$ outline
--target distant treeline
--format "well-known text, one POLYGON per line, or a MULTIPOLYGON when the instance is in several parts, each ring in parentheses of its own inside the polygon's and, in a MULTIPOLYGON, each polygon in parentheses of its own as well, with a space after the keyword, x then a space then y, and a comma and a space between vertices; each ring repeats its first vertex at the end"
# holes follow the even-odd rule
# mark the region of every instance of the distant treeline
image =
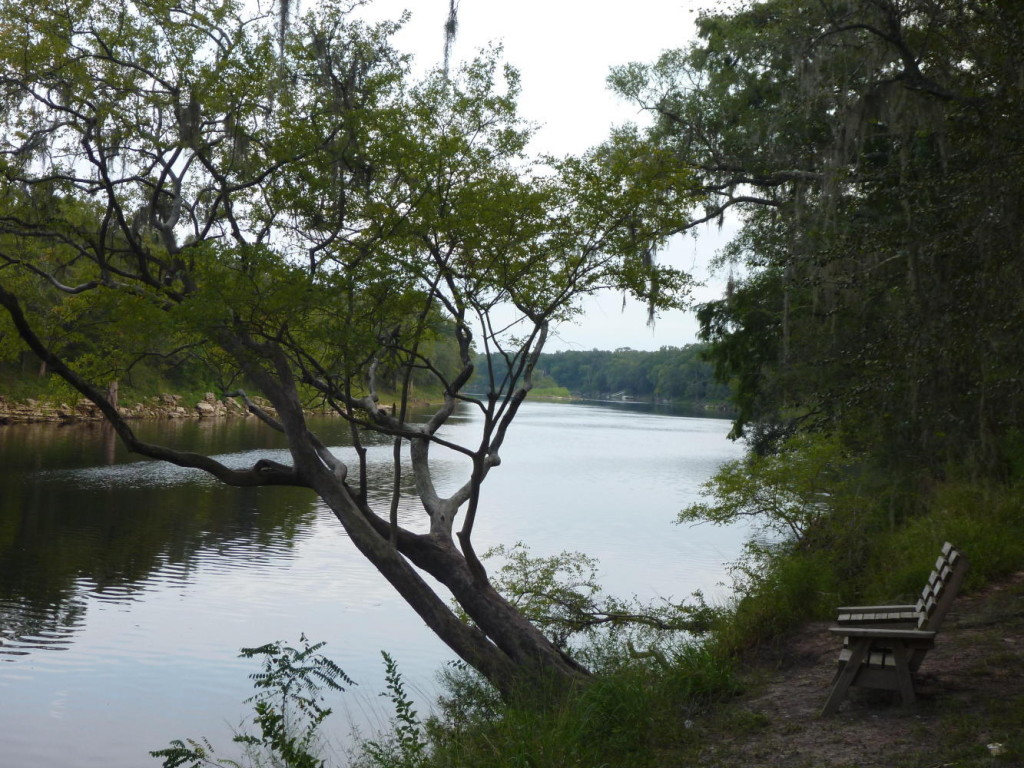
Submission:
MULTIPOLYGON (((715 381, 711 365, 703 360, 701 355, 704 345, 690 345, 680 348, 667 346, 655 351, 641 351, 625 348, 615 350, 565 351, 541 354, 535 375, 535 391, 547 393, 560 386, 575 396, 590 398, 627 397, 641 400, 723 405, 727 403, 730 393, 729 387, 715 381)), ((477 365, 478 372, 484 367, 477 365)))

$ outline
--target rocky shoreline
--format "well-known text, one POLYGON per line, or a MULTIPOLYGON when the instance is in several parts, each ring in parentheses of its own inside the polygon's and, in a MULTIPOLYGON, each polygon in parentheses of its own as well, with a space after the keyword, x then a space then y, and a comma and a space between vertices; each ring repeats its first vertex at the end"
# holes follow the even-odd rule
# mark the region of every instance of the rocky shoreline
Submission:
MULTIPOLYGON (((119 406, 118 410, 125 419, 197 419, 252 416, 240 398, 229 397, 219 398, 213 393, 206 393, 202 400, 189 408, 182 396, 171 394, 153 396, 144 401, 130 405, 119 406)), ((11 401, 0 394, 0 425, 36 423, 64 423, 103 420, 103 415, 91 401, 83 400, 73 405, 29 399, 22 401, 11 401)), ((273 409, 261 398, 251 398, 257 405, 271 413, 273 409)))

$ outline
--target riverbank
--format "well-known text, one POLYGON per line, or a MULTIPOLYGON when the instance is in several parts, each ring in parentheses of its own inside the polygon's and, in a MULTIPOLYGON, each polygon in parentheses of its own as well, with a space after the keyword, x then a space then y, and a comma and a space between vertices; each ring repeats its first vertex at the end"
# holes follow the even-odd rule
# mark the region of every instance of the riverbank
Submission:
POLYGON ((893 694, 855 689, 833 718, 818 717, 835 671, 840 642, 828 632, 829 622, 809 622, 782 640, 758 652, 740 672, 745 692, 707 717, 694 719, 676 734, 669 734, 658 766, 700 765, 715 768, 746 766, 753 768, 898 768, 916 766, 973 766, 1020 765, 1024 754, 1024 570, 956 600, 935 646, 923 663, 917 681, 918 702, 903 708, 893 694))
MULTIPOLYGON (((153 396, 129 405, 119 405, 118 410, 122 417, 128 420, 204 419, 229 417, 248 418, 254 415, 247 407, 241 397, 219 397, 209 392, 193 404, 181 395, 167 393, 153 396)), ((18 424, 41 423, 69 423, 101 421, 105 418, 100 409, 89 400, 82 400, 74 405, 33 399, 18 401, 8 399, 0 394, 0 426, 18 424)), ((277 414, 268 400, 258 396, 254 396, 249 399, 262 410, 272 415, 277 414)), ((333 415, 333 411, 326 407, 306 410, 307 415, 333 415)), ((382 405, 383 409, 393 411, 395 405, 382 405)))
MULTIPOLYGON (((248 417, 252 415, 239 398, 218 398, 214 393, 206 393, 204 397, 193 405, 188 404, 182 395, 160 394, 129 405, 120 405, 118 410, 125 419, 173 419, 239 417, 248 417)), ((103 414, 91 401, 82 400, 75 404, 49 402, 44 400, 28 399, 21 401, 10 400, 0 394, 0 425, 27 423, 64 423, 103 420, 103 414)), ((269 405, 257 397, 252 399, 263 407, 269 405)))
MULTIPOLYGON (((725 675, 713 668, 714 655, 682 657, 650 676, 620 670, 598 680, 576 700, 567 700, 561 709, 532 712, 503 706, 501 717, 464 726, 450 721, 422 768, 451 768, 467 765, 489 768, 531 764, 542 768, 595 765, 637 768, 737 768, 988 768, 1024 765, 1024 571, 1018 571, 959 596, 916 677, 917 702, 905 708, 892 692, 852 689, 836 715, 824 718, 819 715, 829 693, 841 646, 828 621, 806 621, 740 655, 725 675)), ((357 761, 348 768, 405 768, 405 761, 357 761)))

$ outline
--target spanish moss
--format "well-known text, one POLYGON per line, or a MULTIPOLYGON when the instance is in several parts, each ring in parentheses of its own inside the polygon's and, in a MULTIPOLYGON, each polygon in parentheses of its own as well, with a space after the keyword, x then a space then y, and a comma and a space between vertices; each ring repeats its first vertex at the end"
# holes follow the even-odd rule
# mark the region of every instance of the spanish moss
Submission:
POLYGON ((450 0, 449 14, 444 26, 445 38, 443 60, 444 75, 448 75, 452 47, 456 39, 458 28, 458 0, 450 0))

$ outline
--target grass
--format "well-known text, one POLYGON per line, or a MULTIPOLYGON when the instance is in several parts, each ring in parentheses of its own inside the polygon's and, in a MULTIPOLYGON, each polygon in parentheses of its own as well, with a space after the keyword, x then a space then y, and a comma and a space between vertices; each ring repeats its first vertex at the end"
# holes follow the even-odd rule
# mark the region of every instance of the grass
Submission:
POLYGON ((7 399, 15 402, 24 401, 28 399, 43 399, 47 394, 47 379, 39 377, 36 371, 31 372, 11 366, 0 366, 0 381, 2 381, 2 390, 0 394, 7 399))
POLYGON ((633 664, 596 677, 590 686, 561 698, 556 706, 543 709, 513 703, 501 708, 494 717, 457 729, 452 722, 434 724, 434 748, 426 765, 447 768, 458 766, 509 768, 532 766, 615 766, 623 768, 641 768, 654 765, 654 756, 660 751, 677 749, 679 739, 686 741, 686 728, 679 721, 697 717, 721 698, 736 690, 731 667, 709 657, 696 646, 665 668, 633 664))

